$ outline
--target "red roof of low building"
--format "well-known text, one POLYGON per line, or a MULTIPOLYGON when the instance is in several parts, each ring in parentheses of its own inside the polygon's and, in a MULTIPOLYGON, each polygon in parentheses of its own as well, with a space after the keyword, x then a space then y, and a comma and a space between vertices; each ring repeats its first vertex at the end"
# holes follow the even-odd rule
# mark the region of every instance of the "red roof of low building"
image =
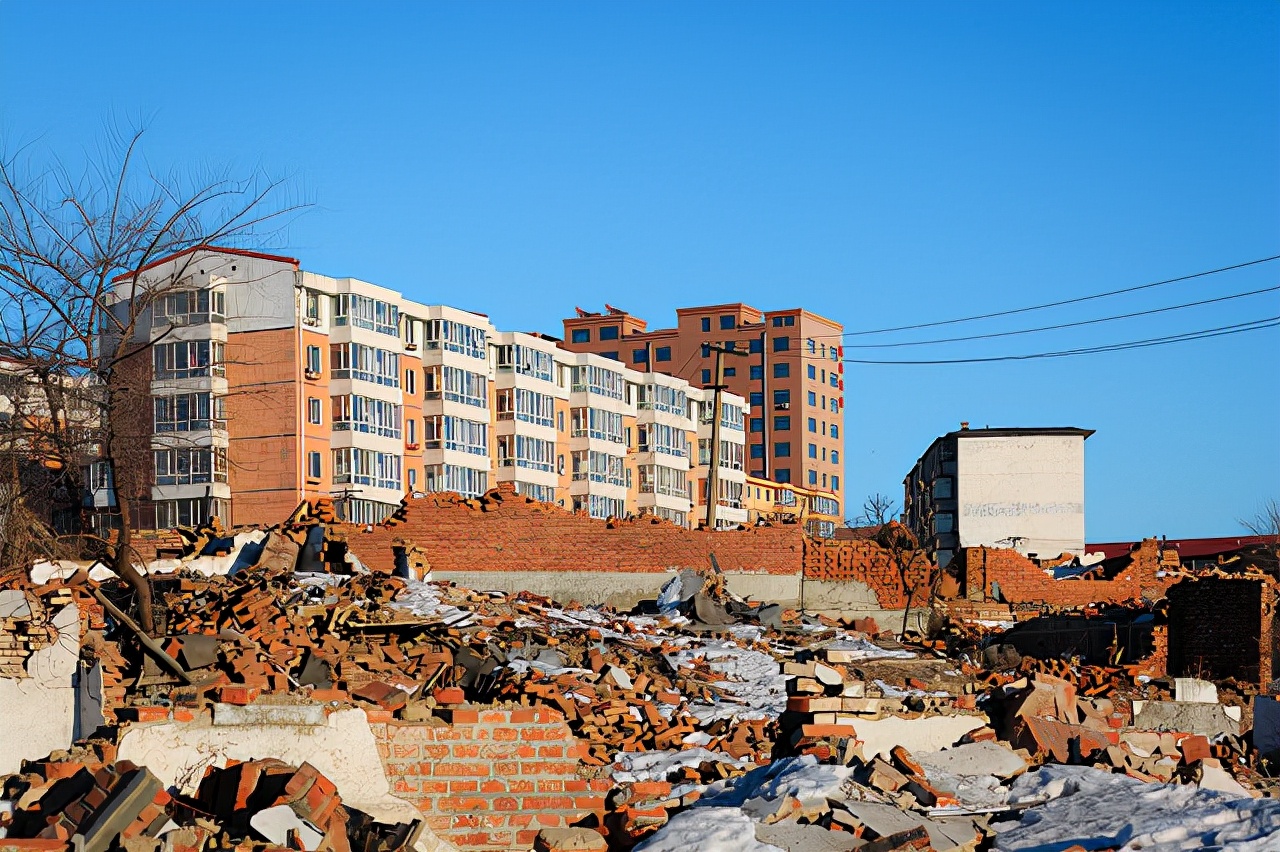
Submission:
MULTIPOLYGON (((1176 549, 1181 559, 1204 558, 1237 551, 1251 545, 1278 543, 1275 536, 1245 536, 1202 538, 1170 539, 1162 540, 1162 545, 1176 549)), ((1102 552, 1109 559, 1128 554, 1141 542, 1129 542, 1087 543, 1084 548, 1087 553, 1102 552)))

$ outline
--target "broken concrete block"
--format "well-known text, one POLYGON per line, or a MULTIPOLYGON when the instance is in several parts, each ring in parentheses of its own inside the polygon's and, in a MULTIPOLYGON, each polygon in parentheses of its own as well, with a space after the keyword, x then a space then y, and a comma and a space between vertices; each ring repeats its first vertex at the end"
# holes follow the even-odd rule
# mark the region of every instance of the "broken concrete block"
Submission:
POLYGON ((326 717, 323 704, 263 704, 239 705, 217 703, 213 705, 213 726, 321 726, 326 724, 326 717))
POLYGON ((605 852, 607 844, 604 838, 595 830, 588 828, 544 828, 538 833, 534 843, 534 852, 605 852))
POLYGON ((325 834, 303 819, 288 805, 277 805, 258 812, 249 818, 250 826, 266 840, 278 846, 290 846, 290 835, 293 834, 306 852, 317 852, 325 834))
POLYGON ((1026 759, 1013 750, 997 742, 983 741, 956 746, 942 751, 918 752, 912 756, 927 772, 931 770, 961 776, 993 775, 1002 779, 1012 778, 1027 770, 1029 765, 1026 759))
POLYGON ((762 843, 791 852, 851 852, 864 846, 866 842, 848 832, 828 830, 817 825, 802 824, 788 821, 769 825, 757 825, 755 831, 756 839, 762 843))
POLYGON ((1175 701, 1214 704, 1218 703, 1217 687, 1211 682, 1193 678, 1175 678, 1175 701))
POLYGON ((1142 704, 1140 711, 1135 708, 1134 727, 1147 730, 1180 732, 1198 734, 1212 738, 1222 734, 1240 735, 1239 722, 1231 718, 1222 705, 1188 702, 1149 701, 1142 704))
POLYGON ((23 591, 16 589, 0 590, 0 619, 29 619, 33 616, 30 604, 23 591))

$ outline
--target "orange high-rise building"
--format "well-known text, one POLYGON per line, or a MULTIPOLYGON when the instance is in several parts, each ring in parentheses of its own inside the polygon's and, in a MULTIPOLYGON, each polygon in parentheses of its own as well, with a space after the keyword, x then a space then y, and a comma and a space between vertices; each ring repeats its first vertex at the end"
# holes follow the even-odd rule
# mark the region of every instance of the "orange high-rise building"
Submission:
POLYGON ((725 387, 750 402, 747 430, 747 472, 753 476, 828 494, 837 501, 835 517, 844 505, 843 492, 844 373, 840 355, 843 325, 800 308, 764 312, 740 303, 677 309, 677 327, 649 331, 645 320, 607 304, 603 314, 578 310, 577 316, 563 320, 565 348, 599 354, 638 370, 649 370, 675 375, 702 389, 713 385, 716 353, 711 347, 721 346, 746 356, 724 355, 725 387))

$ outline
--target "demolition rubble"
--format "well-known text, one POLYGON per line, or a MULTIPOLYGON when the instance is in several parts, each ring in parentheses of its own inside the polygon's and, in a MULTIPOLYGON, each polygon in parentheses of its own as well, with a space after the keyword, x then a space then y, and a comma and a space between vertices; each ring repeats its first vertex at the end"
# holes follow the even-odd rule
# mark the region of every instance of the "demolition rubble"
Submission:
POLYGON ((1008 570, 1000 596, 989 592, 1000 552, 965 557, 961 574, 935 577, 930 634, 901 636, 870 619, 820 616, 732 595, 716 562, 670 572, 660 595, 628 612, 558 601, 528 592, 482 591, 430 580, 430 565, 411 547, 401 547, 393 570, 321 500, 274 528, 229 533, 213 526, 174 534, 149 564, 158 623, 152 639, 130 617, 130 588, 100 565, 46 564, 0 582, 0 708, 8 731, 0 748, 0 850, 300 850, 495 849, 773 852, 777 850, 1135 849, 1262 848, 1279 829, 1280 711, 1269 687, 1274 578, 1265 559, 1215 565, 1193 577, 1166 559, 1156 592, 1142 593, 1143 578, 1028 578, 1027 584, 1066 583, 1077 598, 1095 581, 1101 604, 1021 606, 1008 570), (1266 635, 1252 635, 1255 679, 1170 677, 1170 659, 1195 647, 1177 581, 1257 609, 1266 635), (1078 654, 1043 648, 1042 622, 1055 619, 1054 636, 1078 635, 1078 654), (1100 649, 1086 639, 1108 624, 1111 639, 1100 649))

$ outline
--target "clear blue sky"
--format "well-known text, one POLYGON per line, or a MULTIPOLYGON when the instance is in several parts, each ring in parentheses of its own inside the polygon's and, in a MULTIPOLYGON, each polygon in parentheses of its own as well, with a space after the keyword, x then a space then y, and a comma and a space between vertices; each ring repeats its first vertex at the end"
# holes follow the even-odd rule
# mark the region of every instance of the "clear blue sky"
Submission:
MULTIPOLYGON (((764 309, 803 305, 857 330, 942 319, 1095 293, 1280 253, 1280 3, 801 3, 601 4, 79 3, 0 1, 0 131, 7 146, 33 140, 71 161, 99 143, 108 124, 148 124, 147 155, 155 165, 257 167, 292 176, 299 193, 317 204, 279 243, 316 271, 359 278, 491 315, 499 328, 559 332, 561 316, 610 301, 665 327, 680 305, 740 300, 764 309)), ((932 438, 968 420, 977 425, 1074 425, 1099 430, 1087 443, 1088 537, 1233 535, 1264 499, 1280 496, 1280 329, 1210 341, 1054 361, 920 367, 850 365, 846 460, 850 503, 873 490, 899 494, 902 477, 932 438)), ((1280 315, 1280 293, 1159 316, 1000 340, 856 352, 950 358, 1043 351, 1137 339, 1280 315)), ((1007 330, 1139 310, 1280 284, 1280 263, 1059 310, 941 329, 948 336, 1007 330)), ((921 331, 848 342, 902 342, 931 336, 921 331)))

